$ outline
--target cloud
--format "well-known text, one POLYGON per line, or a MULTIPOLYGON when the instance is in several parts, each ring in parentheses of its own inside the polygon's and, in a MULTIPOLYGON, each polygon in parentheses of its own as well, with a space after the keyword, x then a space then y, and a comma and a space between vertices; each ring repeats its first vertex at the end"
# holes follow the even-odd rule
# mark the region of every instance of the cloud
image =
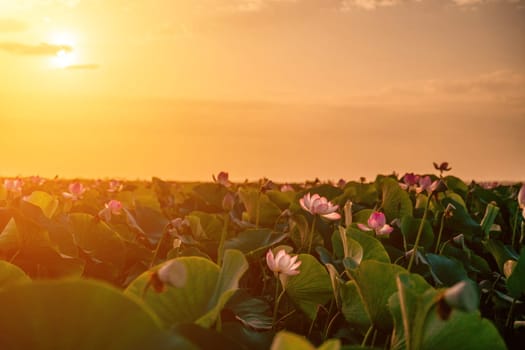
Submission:
POLYGON ((71 70, 95 70, 100 68, 100 65, 98 64, 77 64, 75 65, 70 65, 65 67, 64 69, 71 70))
POLYGON ((513 108, 525 114, 525 72, 519 72, 507 70, 501 70, 459 79, 437 79, 421 81, 408 82, 404 84, 388 87, 377 92, 367 95, 368 100, 377 103, 398 103, 415 104, 442 103, 459 102, 470 106, 475 105, 497 105, 503 108, 513 108))
POLYGON ((0 18, 0 33, 19 32, 25 31, 28 27, 26 23, 24 22, 13 19, 7 18, 0 18))
POLYGON ((17 55, 42 56, 53 56, 62 51, 69 52, 73 51, 73 47, 66 45, 58 45, 46 43, 42 43, 38 45, 29 45, 20 43, 10 42, 0 42, 0 50, 1 50, 17 55))
POLYGON ((517 4, 521 2, 523 2, 523 0, 452 0, 453 2, 459 6, 472 6, 485 3, 504 3, 517 4))
POLYGON ((348 11, 354 8, 359 8, 367 10, 374 10, 380 7, 389 7, 409 2, 419 2, 423 0, 342 0, 340 7, 342 11, 348 11))
POLYGON ((454 95, 480 95, 503 96, 525 96, 525 74, 523 74, 507 70, 501 70, 466 79, 444 80, 433 80, 426 83, 427 90, 433 92, 439 92, 454 95))

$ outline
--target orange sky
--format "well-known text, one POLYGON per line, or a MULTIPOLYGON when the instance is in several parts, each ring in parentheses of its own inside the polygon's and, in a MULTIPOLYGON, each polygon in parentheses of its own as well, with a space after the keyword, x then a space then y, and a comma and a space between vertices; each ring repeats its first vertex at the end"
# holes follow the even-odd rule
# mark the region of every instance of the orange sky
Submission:
POLYGON ((80 177, 165 178, 179 180, 209 180, 212 174, 226 169, 234 180, 266 176, 276 180, 335 179, 373 178, 377 173, 432 172, 432 161, 450 161, 454 174, 468 180, 525 180, 525 166, 522 153, 525 145, 525 12, 524 0, 386 0, 65 0, 0 0, 0 176, 30 175, 80 177))

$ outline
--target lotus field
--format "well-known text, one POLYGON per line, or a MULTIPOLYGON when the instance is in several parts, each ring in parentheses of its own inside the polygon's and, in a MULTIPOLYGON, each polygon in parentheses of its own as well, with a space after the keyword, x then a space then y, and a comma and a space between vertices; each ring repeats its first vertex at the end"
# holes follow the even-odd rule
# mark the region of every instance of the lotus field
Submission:
POLYGON ((120 181, 43 179, 39 177, 1 179, 0 188, 0 349, 99 349, 327 349, 518 349, 525 340, 525 251, 522 247, 525 233, 525 187, 521 184, 467 183, 449 173, 449 166, 435 164, 436 174, 379 175, 375 180, 278 184, 266 179, 255 182, 232 183, 224 171, 207 183, 170 182, 155 178, 150 181, 120 181))

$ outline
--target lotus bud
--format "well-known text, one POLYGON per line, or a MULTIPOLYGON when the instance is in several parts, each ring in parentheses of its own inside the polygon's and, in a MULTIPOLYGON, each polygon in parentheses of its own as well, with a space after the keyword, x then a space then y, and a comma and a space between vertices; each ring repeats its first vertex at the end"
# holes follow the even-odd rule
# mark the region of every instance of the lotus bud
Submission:
POLYGON ((224 211, 228 212, 232 210, 235 204, 235 197, 231 192, 227 192, 225 196, 223 197, 222 206, 224 211))
POLYGON ((433 182, 430 188, 432 192, 432 193, 436 193, 445 192, 448 188, 444 181, 440 179, 433 182))
POLYGON ((351 200, 347 200, 347 201, 345 204, 343 209, 345 217, 345 226, 348 227, 352 224, 352 206, 353 204, 351 200))
POLYGON ((229 180, 229 175, 227 172, 221 171, 217 176, 213 175, 213 178, 215 182, 226 187, 230 187, 231 186, 231 182, 229 180))

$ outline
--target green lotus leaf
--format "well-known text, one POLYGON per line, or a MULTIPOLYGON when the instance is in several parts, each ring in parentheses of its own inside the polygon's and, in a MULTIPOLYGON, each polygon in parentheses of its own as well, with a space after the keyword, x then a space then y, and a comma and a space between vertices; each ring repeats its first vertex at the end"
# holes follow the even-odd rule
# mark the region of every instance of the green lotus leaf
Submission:
MULTIPOLYGON (((316 348, 307 340, 302 336, 290 332, 284 331, 280 331, 275 337, 271 346, 271 350, 315 350, 316 348)), ((342 347, 339 339, 330 339, 325 342, 319 347, 316 349, 321 350, 338 350, 342 347)))
POLYGON ((27 282, 32 281, 23 270, 16 266, 6 261, 0 260, 0 289, 8 287, 11 285, 19 283, 27 282))
POLYGON ((234 250, 226 250, 222 269, 210 260, 199 257, 182 257, 174 259, 185 266, 187 276, 185 285, 181 287, 168 287, 166 291, 158 293, 150 288, 144 293, 151 277, 152 272, 157 270, 163 265, 159 265, 137 277, 126 289, 126 293, 138 296, 143 296, 146 303, 160 318, 166 328, 183 323, 196 323, 204 327, 210 327, 215 321, 218 315, 228 300, 238 288, 238 282, 246 270, 248 265, 242 253, 234 250))
POLYGON ((300 254, 297 260, 302 262, 299 268, 300 274, 288 278, 285 289, 287 294, 296 306, 300 309, 311 319, 315 319, 319 305, 323 305, 328 302, 333 295, 330 277, 324 266, 317 261, 312 255, 306 254, 300 254))
POLYGON ((104 283, 85 280, 61 280, 19 284, 0 290, 0 308, 3 314, 9 317, 0 317, 0 348, 4 350, 21 350, 30 349, 35 350, 130 349, 148 348, 149 343, 159 336, 161 331, 160 322, 139 300, 125 295, 118 290, 104 283))
POLYGON ((355 281, 358 290, 371 321, 377 328, 387 332, 390 331, 393 325, 392 318, 387 306, 389 297, 397 291, 396 278, 398 274, 407 271, 400 266, 373 260, 367 260, 362 262, 358 269, 347 270, 355 281))
POLYGON ((401 188, 396 180, 392 178, 387 177, 382 179, 381 183, 382 199, 382 203, 387 220, 389 222, 397 218, 400 218, 406 215, 413 216, 413 206, 408 193, 401 188))

